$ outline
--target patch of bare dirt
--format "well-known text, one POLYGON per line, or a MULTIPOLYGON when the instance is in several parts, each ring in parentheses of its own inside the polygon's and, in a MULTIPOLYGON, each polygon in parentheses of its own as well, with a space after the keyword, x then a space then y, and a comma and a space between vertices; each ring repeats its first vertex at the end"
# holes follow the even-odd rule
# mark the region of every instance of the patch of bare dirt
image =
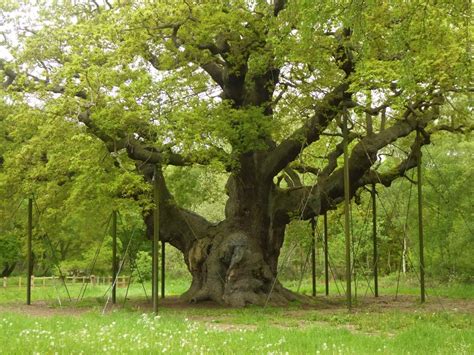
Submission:
POLYGON ((84 313, 92 311, 90 308, 78 308, 69 306, 65 307, 51 306, 51 304, 43 301, 36 301, 30 305, 22 304, 8 304, 0 305, 0 314, 3 313, 10 312, 24 314, 34 316, 48 317, 58 315, 79 316, 84 313))
MULTIPOLYGON (((428 312, 435 312, 444 311, 474 314, 474 300, 432 297, 428 298, 426 303, 420 304, 418 296, 403 296, 396 297, 391 296, 371 297, 360 297, 353 305, 352 312, 385 312, 395 310, 410 312, 417 310, 428 312)), ((78 316, 91 311, 93 307, 76 307, 70 304, 64 304, 62 308, 44 301, 36 301, 30 306, 17 303, 0 305, 0 312, 11 312, 39 316, 70 315, 78 316)), ((308 311, 315 311, 322 314, 335 314, 348 312, 343 296, 332 296, 328 297, 318 296, 310 303, 297 306, 281 307, 284 315, 295 321, 306 316, 308 311)), ((189 303, 182 300, 178 297, 169 297, 159 300, 159 308, 179 312, 196 309, 205 310, 228 310, 233 308, 209 301, 196 303, 189 303)), ((151 302, 129 300, 126 307, 142 312, 151 312, 152 308, 151 302)), ((210 317, 203 315, 191 315, 196 320, 215 324, 216 317, 210 317)), ((218 320, 222 322, 219 326, 228 328, 236 324, 225 324, 226 316, 225 312, 218 320)), ((114 306, 109 304, 107 312, 122 308, 122 303, 114 306)), ((309 323, 302 318, 300 326, 304 327, 309 323)))
MULTIPOLYGON (((424 304, 421 304, 418 296, 403 295, 396 298, 393 296, 367 297, 360 297, 353 303, 352 312, 381 312, 395 310, 410 312, 416 310, 422 310, 430 312, 435 312, 444 311, 468 313, 474 314, 474 300, 436 297, 429 297, 424 304)), ((303 313, 308 310, 315 310, 325 313, 330 313, 347 312, 345 297, 339 296, 323 297, 325 296, 319 296, 315 298, 314 303, 310 304, 302 305, 301 309, 287 311, 288 316, 296 316, 303 313)))

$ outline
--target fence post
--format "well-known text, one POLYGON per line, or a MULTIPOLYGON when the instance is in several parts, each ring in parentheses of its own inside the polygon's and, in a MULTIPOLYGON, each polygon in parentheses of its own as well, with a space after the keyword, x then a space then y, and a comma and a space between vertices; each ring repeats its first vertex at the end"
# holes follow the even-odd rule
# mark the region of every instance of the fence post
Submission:
POLYGON ((18 279, 18 287, 21 288, 21 276, 19 276, 18 279))
POLYGON ((6 275, 3 279, 3 287, 6 288, 7 286, 7 279, 6 275))

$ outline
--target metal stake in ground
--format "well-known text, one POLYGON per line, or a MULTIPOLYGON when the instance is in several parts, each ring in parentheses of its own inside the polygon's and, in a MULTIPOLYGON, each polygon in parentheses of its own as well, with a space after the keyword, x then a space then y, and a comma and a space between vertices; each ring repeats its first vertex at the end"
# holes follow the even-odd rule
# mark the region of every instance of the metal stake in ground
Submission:
POLYGON ((325 268, 325 293, 327 297, 329 294, 329 265, 328 244, 328 230, 327 217, 327 213, 325 212, 323 216, 324 232, 324 248, 325 268))
POLYGON ((33 199, 29 197, 28 202, 28 226, 27 249, 27 286, 26 291, 27 289, 27 295, 26 304, 29 305, 31 304, 31 283, 33 267, 32 252, 32 240, 33 220, 32 222, 33 216, 33 199))
POLYGON ((420 144, 420 149, 418 153, 417 160, 417 176, 418 198, 418 217, 419 237, 419 241, 420 275, 420 280, 421 302, 424 303, 425 301, 425 285, 424 262, 424 243, 423 218, 422 211, 423 213, 422 196, 422 182, 421 159, 422 154, 421 151, 421 140, 420 133, 421 132, 417 131, 417 139, 420 144))
POLYGON ((315 297, 316 295, 316 243, 315 224, 315 220, 313 217, 311 220, 312 235, 311 250, 311 254, 312 274, 312 296, 315 297))
POLYGON ((351 281, 351 247, 350 224, 350 192, 349 165, 348 142, 348 131, 347 127, 348 113, 346 109, 344 109, 343 118, 343 134, 344 162, 344 194, 345 200, 344 209, 345 221, 344 225, 345 239, 345 252, 346 274, 346 296, 347 306, 350 311, 352 304, 351 281))
POLYGON ((378 262, 377 239, 377 230, 376 223, 377 219, 376 208, 376 189, 375 182, 372 186, 371 194, 372 204, 373 229, 373 263, 374 285, 374 291, 375 297, 379 297, 378 290, 378 262))
POLYGON ((117 277, 117 211, 113 209, 112 216, 112 303, 116 305, 116 283, 115 281, 117 277))
POLYGON ((157 167, 155 165, 154 172, 153 184, 154 188, 154 199, 155 207, 153 215, 153 239, 152 276, 152 293, 153 311, 156 315, 158 312, 158 257, 159 235, 159 188, 157 167))

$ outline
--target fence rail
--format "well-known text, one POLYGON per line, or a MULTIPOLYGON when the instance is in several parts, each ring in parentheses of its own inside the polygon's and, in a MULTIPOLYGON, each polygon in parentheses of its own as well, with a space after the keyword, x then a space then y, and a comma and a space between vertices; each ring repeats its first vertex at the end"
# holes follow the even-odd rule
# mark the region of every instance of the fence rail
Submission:
MULTIPOLYGON (((84 276, 68 276, 64 277, 67 284, 83 284, 88 283, 92 285, 110 285, 112 282, 112 276, 99 276, 91 275, 90 277, 84 276)), ((62 282, 62 278, 58 276, 41 277, 37 277, 33 276, 31 280, 31 287, 45 287, 50 284, 56 281, 62 282)), ((17 288, 26 287, 27 279, 28 278, 19 276, 20 277, 3 277, 3 288, 12 287, 16 286, 17 288)), ((130 276, 119 276, 117 279, 117 287, 126 287, 129 281, 130 276)))

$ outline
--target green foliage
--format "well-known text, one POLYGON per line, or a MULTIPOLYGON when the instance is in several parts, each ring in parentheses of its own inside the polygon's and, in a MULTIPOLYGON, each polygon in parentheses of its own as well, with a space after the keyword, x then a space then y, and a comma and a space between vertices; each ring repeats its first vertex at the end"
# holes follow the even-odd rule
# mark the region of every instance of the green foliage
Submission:
POLYGON ((13 234, 4 234, 0 236, 0 269, 6 268, 11 267, 17 263, 20 258, 21 252, 21 247, 20 240, 17 235, 13 234))
POLYGON ((136 264, 136 269, 132 271, 132 275, 135 280, 140 280, 147 281, 151 280, 152 276, 152 258, 149 252, 139 251, 136 256, 135 262, 136 264))
POLYGON ((180 168, 168 166, 164 174, 169 181, 168 185, 176 200, 179 205, 190 209, 202 214, 203 216, 212 221, 221 221, 224 217, 224 205, 227 197, 224 192, 224 188, 227 176, 227 174, 220 173, 219 166, 209 166, 205 167, 195 166, 187 168, 180 168))

